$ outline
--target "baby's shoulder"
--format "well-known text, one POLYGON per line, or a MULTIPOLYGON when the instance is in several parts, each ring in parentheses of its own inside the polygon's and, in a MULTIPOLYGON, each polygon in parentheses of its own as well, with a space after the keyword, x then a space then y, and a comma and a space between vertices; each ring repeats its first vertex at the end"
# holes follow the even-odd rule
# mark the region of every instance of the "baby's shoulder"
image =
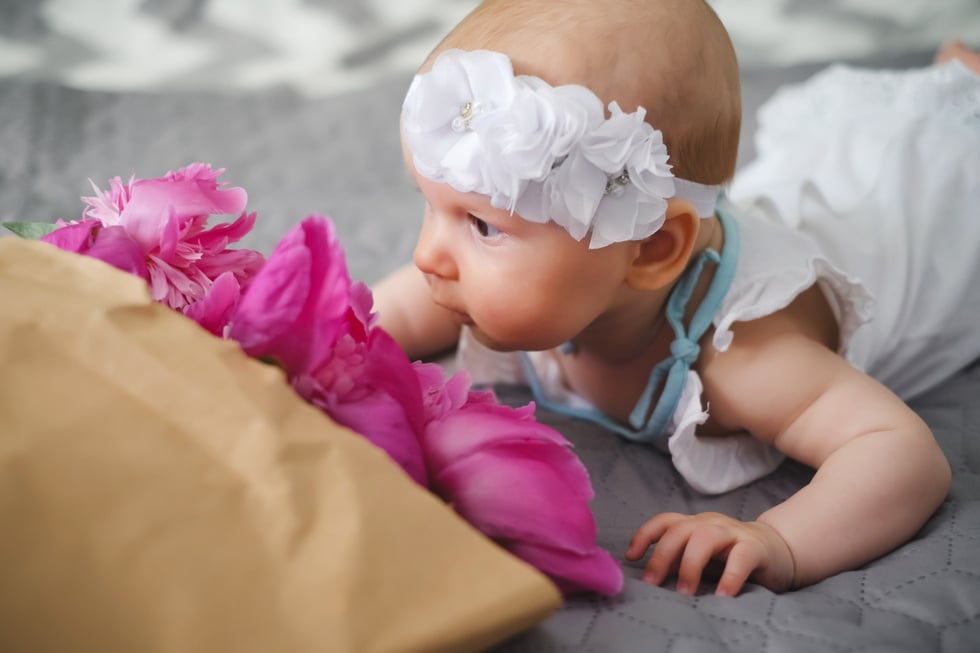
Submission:
POLYGON ((809 394, 816 380, 842 365, 849 365, 839 353, 841 332, 833 309, 821 289, 814 285, 802 291, 785 306, 759 318, 735 323, 731 326, 729 346, 723 351, 713 347, 703 347, 696 368, 703 385, 703 400, 711 409, 711 427, 723 433, 743 429, 754 431, 746 420, 760 419, 761 415, 785 415, 791 406, 809 394))

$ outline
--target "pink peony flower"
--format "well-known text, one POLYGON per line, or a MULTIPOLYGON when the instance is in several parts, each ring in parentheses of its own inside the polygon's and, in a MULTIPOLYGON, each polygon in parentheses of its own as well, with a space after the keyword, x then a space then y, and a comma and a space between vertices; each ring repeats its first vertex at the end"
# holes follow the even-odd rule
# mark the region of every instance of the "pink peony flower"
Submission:
POLYGON ((110 181, 110 189, 104 192, 94 185, 96 196, 82 198, 87 205, 82 221, 66 225, 42 239, 64 249, 95 257, 146 279, 154 299, 196 320, 213 333, 221 335, 241 293, 264 262, 264 257, 258 252, 246 249, 228 249, 228 245, 241 239, 254 226, 255 214, 243 213, 247 196, 242 188, 223 188, 216 182, 223 170, 214 170, 207 164, 195 163, 156 179, 132 179, 125 185, 118 176, 110 181), (208 228, 207 223, 212 214, 241 214, 235 221, 208 228), (224 275, 230 275, 216 288, 216 282, 224 275))
POLYGON ((519 409, 498 404, 491 393, 469 391, 469 377, 462 371, 446 382, 438 365, 415 363, 426 401, 427 419, 422 442, 431 481, 431 489, 452 505, 461 516, 514 554, 550 576, 564 593, 594 591, 611 596, 622 590, 623 578, 621 568, 609 553, 596 545, 596 526, 588 504, 594 496, 587 471, 570 449, 570 443, 553 429, 535 421, 533 403, 519 409))
POLYGON ((110 180, 110 191, 103 191, 93 185, 96 196, 81 198, 88 205, 83 217, 96 220, 105 226, 122 226, 146 257, 149 280, 154 299, 178 310, 203 298, 217 277, 225 271, 232 272, 243 288, 265 261, 260 253, 246 249, 231 250, 226 247, 244 237, 254 225, 255 215, 243 213, 248 196, 242 188, 223 188, 216 182, 223 170, 213 170, 209 164, 195 163, 155 179, 131 179, 125 186, 119 177, 110 180), (209 217, 215 214, 241 214, 235 221, 207 228, 209 217))
POLYGON ((303 398, 324 410, 337 422, 356 431, 387 452, 420 485, 427 486, 427 476, 419 440, 423 417, 421 390, 411 364, 390 336, 374 325, 371 294, 364 284, 350 282, 344 256, 329 219, 311 215, 282 239, 245 294, 237 310, 229 334, 251 356, 276 362, 284 369, 292 385, 303 398))

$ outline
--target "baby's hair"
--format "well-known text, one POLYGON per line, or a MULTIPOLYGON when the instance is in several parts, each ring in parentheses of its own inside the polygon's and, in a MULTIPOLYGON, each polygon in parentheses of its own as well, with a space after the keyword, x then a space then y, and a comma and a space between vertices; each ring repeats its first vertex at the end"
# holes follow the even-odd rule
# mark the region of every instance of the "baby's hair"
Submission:
POLYGON ((664 134, 675 176, 710 185, 721 184, 731 179, 735 171, 741 122, 741 107, 738 68, 732 43, 718 16, 703 0, 486 0, 448 34, 421 67, 426 70, 439 52, 451 48, 496 50, 510 56, 517 74, 537 75, 553 85, 576 83, 589 87, 607 104, 615 99, 626 112, 641 106, 647 109, 647 121, 664 134))

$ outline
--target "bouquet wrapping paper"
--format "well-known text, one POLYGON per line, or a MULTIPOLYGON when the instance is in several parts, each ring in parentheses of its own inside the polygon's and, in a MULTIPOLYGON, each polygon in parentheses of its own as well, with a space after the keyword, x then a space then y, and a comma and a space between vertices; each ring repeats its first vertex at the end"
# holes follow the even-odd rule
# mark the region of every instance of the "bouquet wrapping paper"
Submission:
POLYGON ((83 651, 467 651, 484 649, 548 617, 561 603, 559 592, 544 576, 479 534, 447 506, 412 482, 385 454, 301 400, 284 381, 281 370, 248 358, 234 342, 221 340, 150 298, 145 282, 94 259, 64 252, 42 242, 0 238, 0 524, 0 650, 83 651))

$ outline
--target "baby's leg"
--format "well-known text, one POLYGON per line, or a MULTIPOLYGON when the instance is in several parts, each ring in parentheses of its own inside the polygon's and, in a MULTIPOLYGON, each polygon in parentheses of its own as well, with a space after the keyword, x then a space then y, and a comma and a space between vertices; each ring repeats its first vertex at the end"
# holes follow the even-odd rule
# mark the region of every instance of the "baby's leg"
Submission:
POLYGON ((959 59, 968 68, 976 73, 980 74, 980 53, 969 48, 961 41, 955 40, 944 43, 937 52, 934 58, 934 63, 943 63, 953 59, 959 59))

